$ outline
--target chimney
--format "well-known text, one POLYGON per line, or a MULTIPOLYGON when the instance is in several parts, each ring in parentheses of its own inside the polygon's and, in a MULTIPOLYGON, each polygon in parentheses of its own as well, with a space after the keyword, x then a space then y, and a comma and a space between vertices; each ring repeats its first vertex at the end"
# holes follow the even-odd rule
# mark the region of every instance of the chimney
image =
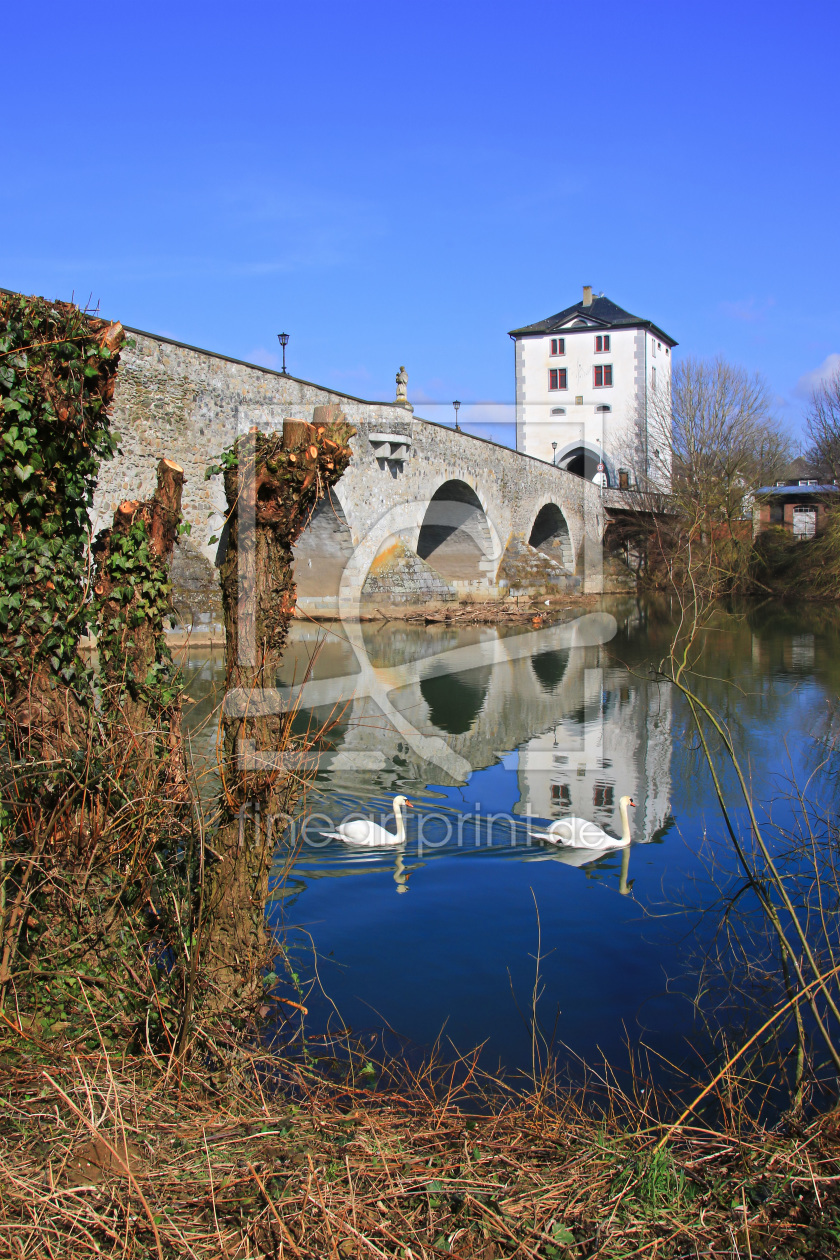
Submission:
POLYGON ((583 306, 588 307, 592 305, 592 286, 588 285, 583 286, 583 306))

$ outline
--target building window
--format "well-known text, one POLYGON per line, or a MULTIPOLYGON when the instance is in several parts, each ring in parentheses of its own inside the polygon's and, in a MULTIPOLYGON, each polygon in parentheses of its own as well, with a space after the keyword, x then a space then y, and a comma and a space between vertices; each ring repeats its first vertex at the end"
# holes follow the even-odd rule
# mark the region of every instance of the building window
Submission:
POLYGON ((652 357, 656 357, 657 345, 656 341, 652 338, 651 347, 652 357))
POLYGON ((564 807, 569 807, 571 803, 570 787, 566 784, 555 784, 551 784, 551 794, 553 802, 564 807))
POLYGON ((594 806, 597 808, 613 808, 614 804, 614 788, 612 785, 596 784, 594 788, 594 806))
POLYGON ((555 338, 551 340, 551 350, 550 352, 552 356, 565 355, 565 338, 555 338))
POLYGON ((597 365, 594 369, 594 387, 611 387, 613 384, 613 372, 612 365, 597 365))
POLYGON ((610 335, 597 335, 595 339, 596 343, 596 353, 609 352, 610 350, 610 335))
POLYGON ((606 413, 611 412, 611 406, 609 405, 603 404, 596 407, 596 412, 602 413, 606 413))
POLYGON ((656 369, 654 366, 651 371, 651 386, 653 391, 655 391, 657 386, 656 377, 656 369))
POLYGON ((549 369, 549 390, 563 390, 567 389, 567 369, 549 369))
POLYGON ((558 407, 559 408, 551 408, 551 416, 562 416, 566 414, 566 409, 558 407))
POLYGON ((619 487, 620 490, 629 490, 630 486, 630 474, 629 470, 623 469, 619 469, 618 473, 619 487))

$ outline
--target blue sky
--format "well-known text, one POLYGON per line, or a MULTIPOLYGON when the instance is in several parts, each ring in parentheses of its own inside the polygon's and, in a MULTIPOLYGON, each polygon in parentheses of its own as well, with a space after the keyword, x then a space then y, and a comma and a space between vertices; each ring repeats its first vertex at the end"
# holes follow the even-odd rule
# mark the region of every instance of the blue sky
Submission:
MULTIPOLYGON (((507 331, 576 302, 585 282, 672 333, 684 354, 723 355, 769 377, 781 416, 798 430, 807 383, 840 353, 836 51, 840 27, 837 1, 792 6, 775 0, 695 3, 461 3, 387 4, 149 3, 81 9, 47 0, 36 9, 4 3, 4 116, 0 197, 0 286, 99 304, 104 315, 230 355, 276 365, 278 331, 288 331, 291 372, 365 398, 393 398, 395 370, 406 363, 417 411, 431 419, 449 419, 451 398, 506 404, 513 399, 513 353, 507 331)), ((461 415, 485 421, 508 412, 484 407, 461 415)))

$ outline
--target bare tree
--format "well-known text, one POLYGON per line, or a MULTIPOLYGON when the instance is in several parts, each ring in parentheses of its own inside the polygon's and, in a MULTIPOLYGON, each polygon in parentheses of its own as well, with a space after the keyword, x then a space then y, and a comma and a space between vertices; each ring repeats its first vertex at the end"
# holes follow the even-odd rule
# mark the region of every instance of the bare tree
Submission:
POLYGON ((812 393, 809 408, 806 414, 806 431, 810 444, 807 454, 807 458, 815 473, 824 482, 840 481, 840 366, 830 377, 822 382, 812 393))
POLYGON ((648 477, 659 485, 670 481, 670 493, 695 516, 699 510, 708 521, 729 521, 743 517, 745 495, 780 476, 791 457, 790 439, 772 413, 767 385, 762 378, 720 358, 710 360, 687 358, 675 365, 670 391, 659 391, 648 404, 648 477))
POLYGON ((779 478, 791 457, 791 441, 772 412, 768 388, 761 377, 718 358, 711 360, 688 358, 675 365, 670 388, 648 395, 646 410, 637 417, 631 457, 637 470, 639 508, 653 523, 652 570, 671 581, 692 582, 712 595, 737 586, 746 578, 752 545, 751 507, 753 491, 779 478))

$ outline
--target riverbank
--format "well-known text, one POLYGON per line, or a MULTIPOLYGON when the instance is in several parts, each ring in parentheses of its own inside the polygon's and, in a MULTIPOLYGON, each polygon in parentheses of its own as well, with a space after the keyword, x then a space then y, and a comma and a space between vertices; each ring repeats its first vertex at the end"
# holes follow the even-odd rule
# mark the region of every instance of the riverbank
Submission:
POLYGON ((656 1146, 668 1131, 658 1119, 655 1100, 542 1091, 524 1096, 497 1093, 495 1105, 474 1113, 422 1079, 414 1090, 374 1089, 364 1067, 353 1085, 279 1059, 257 1062, 240 1053, 229 1071, 169 1078, 148 1058, 116 1056, 18 1037, 7 1027, 0 1049, 4 1066, 0 1128, 0 1218, 9 1256, 221 1257, 388 1258, 602 1257, 762 1256, 831 1258, 840 1255, 840 1148, 836 1116, 763 1129, 732 1113, 720 1131, 699 1124, 656 1146))
MULTIPOLYGON (((598 594, 572 594, 549 598, 524 597, 501 601, 473 602, 463 601, 458 604, 428 604, 421 606, 388 607, 360 613, 347 620, 364 624, 402 622, 410 624, 495 625, 534 625, 547 626, 561 623, 601 605, 605 596, 598 594)), ((212 650, 225 649, 225 633, 222 627, 207 629, 197 627, 190 630, 179 628, 166 632, 167 645, 173 649, 183 648, 212 650)), ((310 614, 297 609, 293 620, 327 624, 342 620, 334 614, 310 614)), ((95 638, 84 638, 79 648, 86 652, 96 651, 95 638)))

